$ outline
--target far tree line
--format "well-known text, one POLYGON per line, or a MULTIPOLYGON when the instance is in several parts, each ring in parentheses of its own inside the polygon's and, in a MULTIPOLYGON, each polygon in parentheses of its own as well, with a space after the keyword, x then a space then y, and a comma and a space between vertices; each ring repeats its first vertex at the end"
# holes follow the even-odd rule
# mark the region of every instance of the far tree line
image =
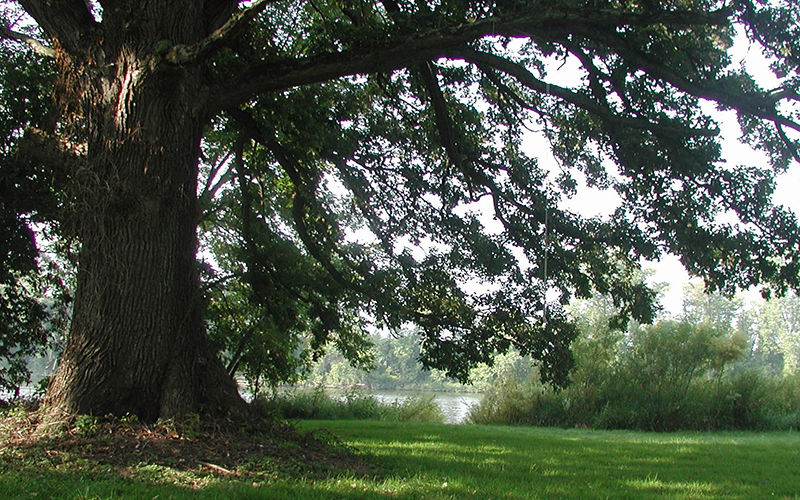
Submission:
MULTIPOLYGON (((682 310, 678 313, 662 314, 654 326, 632 323, 624 329, 609 328, 609 319, 616 310, 608 297, 599 297, 575 302, 569 309, 570 314, 581 327, 574 346, 580 370, 588 369, 584 363, 590 361, 594 364, 609 362, 605 358, 612 348, 636 335, 642 336, 667 324, 710 329, 720 355, 719 368, 733 370, 745 367, 754 368, 771 377, 800 377, 800 297, 794 294, 762 301, 740 295, 729 298, 718 293, 706 294, 701 285, 696 284, 685 287, 682 310)), ((449 377, 442 370, 425 370, 420 362, 419 336, 412 327, 394 334, 371 334, 360 355, 361 363, 354 363, 337 348, 331 347, 319 359, 298 355, 290 371, 276 373, 266 350, 259 353, 250 350, 244 355, 227 351, 226 356, 229 365, 235 360, 235 375, 246 387, 249 392, 266 393, 288 385, 314 386, 343 389, 441 391, 485 392, 500 380, 525 379, 535 372, 535 361, 514 351, 497 357, 491 365, 482 364, 470 371, 469 383, 461 383, 449 377)), ((24 358, 24 364, 15 368, 16 378, 8 378, 4 388, 11 391, 31 378, 35 383, 52 374, 60 344, 56 339, 41 355, 24 358)), ((10 367, 7 360, 2 366, 7 371, 10 367)))
MULTIPOLYGON (((718 293, 707 294, 699 284, 685 287, 682 312, 662 315, 653 325, 643 325, 633 322, 621 329, 609 328, 609 320, 616 310, 607 296, 574 302, 568 310, 579 326, 580 333, 574 344, 576 367, 572 374, 572 382, 590 386, 601 382, 593 379, 602 365, 606 369, 621 352, 635 348, 663 351, 673 364, 662 368, 661 380, 644 381, 652 386, 663 385, 681 386, 694 376, 718 377, 735 371, 756 370, 767 378, 800 378, 800 299, 795 294, 763 300, 743 296, 727 297, 718 293), (672 346, 665 338, 671 335, 672 346), (649 337, 651 345, 643 345, 649 337)), ((354 367, 337 349, 331 349, 318 361, 310 364, 298 381, 302 385, 346 389, 486 392, 498 384, 513 380, 524 380, 536 374, 536 362, 513 352, 497 357, 492 365, 480 365, 471 371, 469 384, 458 383, 437 370, 424 370, 419 362, 419 338, 412 328, 398 336, 372 335, 367 365, 354 367)), ((256 380, 250 371, 251 388, 264 388, 263 380, 256 380)), ((641 374, 649 378, 653 373, 642 367, 641 374)))

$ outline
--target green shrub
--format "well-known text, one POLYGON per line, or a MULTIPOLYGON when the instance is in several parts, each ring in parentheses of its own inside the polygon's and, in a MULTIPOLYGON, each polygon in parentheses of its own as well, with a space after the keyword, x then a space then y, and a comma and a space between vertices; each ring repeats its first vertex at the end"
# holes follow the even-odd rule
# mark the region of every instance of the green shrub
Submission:
POLYGON ((632 328, 626 335, 614 336, 604 331, 600 336, 586 335, 576 341, 576 366, 570 387, 560 390, 541 385, 536 376, 527 380, 504 379, 497 382, 470 414, 469 421, 476 423, 664 431, 729 429, 783 430, 800 428, 800 377, 780 378, 751 368, 746 369, 733 363, 744 354, 746 343, 740 335, 706 324, 696 326, 672 321, 665 321, 652 326, 632 328))
POLYGON ((736 373, 722 381, 720 389, 714 400, 718 407, 717 418, 726 423, 726 427, 734 429, 787 430, 800 428, 800 388, 796 377, 788 377, 770 376, 754 370, 749 370, 736 373))
POLYGON ((468 422, 478 424, 534 425, 535 425, 531 418, 535 413, 535 398, 542 393, 541 385, 534 383, 533 378, 523 381, 510 377, 505 377, 500 379, 487 391, 479 404, 472 407, 467 418, 468 422))
POLYGON ((636 385, 622 378, 614 378, 593 392, 574 385, 559 391, 529 382, 506 381, 493 387, 478 406, 474 407, 467 420, 473 423, 609 429, 629 429, 663 431, 694 430, 800 430, 800 382, 796 379, 785 379, 751 370, 740 370, 718 378, 698 377, 686 388, 656 392, 638 390, 636 385))

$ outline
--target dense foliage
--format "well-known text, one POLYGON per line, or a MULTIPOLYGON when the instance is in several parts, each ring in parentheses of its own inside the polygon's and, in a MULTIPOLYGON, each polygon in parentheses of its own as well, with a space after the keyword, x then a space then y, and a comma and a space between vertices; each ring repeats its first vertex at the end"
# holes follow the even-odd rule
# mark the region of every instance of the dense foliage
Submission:
MULTIPOLYGON (((240 342, 255 346, 243 366, 260 361, 285 376, 291 372, 290 354, 304 347, 314 354, 331 337, 348 357, 363 365, 364 342, 358 342, 364 319, 395 331, 409 321, 421 326, 421 358, 427 367, 439 367, 464 380, 470 367, 512 347, 543 361, 542 376, 563 382, 571 363, 567 348, 576 333, 561 306, 595 291, 614 295, 621 325, 631 316, 645 322, 653 319, 652 294, 632 277, 640 258, 655 258, 664 251, 677 252, 693 273, 704 276, 713 290, 773 282, 779 290, 796 281, 794 215, 769 205, 774 173, 785 169, 794 146, 774 139, 786 136, 784 118, 776 129, 741 115, 750 140, 769 138, 774 169, 721 164, 714 120, 702 114, 701 98, 716 100, 722 108, 734 107, 757 84, 729 59, 732 26, 712 22, 702 27, 657 25, 608 33, 570 33, 557 26, 544 38, 490 37, 447 58, 402 70, 340 80, 264 97, 216 122, 206 146, 213 161, 206 186, 217 186, 238 176, 238 190, 205 197, 212 206, 205 237, 217 255, 216 283, 223 276, 242 291, 236 300, 250 301, 249 323, 242 321, 223 338, 230 350, 240 342), (622 197, 622 206, 609 220, 585 219, 560 207, 576 192, 582 177, 590 186, 615 189, 622 197), (556 169, 524 147, 534 126, 552 145, 556 169), (716 215, 732 210, 758 230, 716 223, 716 215), (557 65, 581 65, 567 87, 557 86, 557 65), (780 248, 781 259, 760 258, 780 248), (714 79, 719 87, 713 95, 705 91, 714 79)), ((297 39, 284 39, 272 49, 279 53, 316 53, 336 44, 356 47, 370 30, 400 31, 409 24, 429 25, 423 7, 385 2, 381 6, 325 4, 298 8, 293 28, 317 37, 318 47, 297 39)), ((439 24, 455 28, 457 15, 490 19, 500 6, 431 6, 439 24)), ((758 11, 762 23, 769 11, 742 7, 740 20, 758 11)), ((751 25, 752 34, 766 40, 763 26, 751 25)))
POLYGON ((48 225, 54 221, 58 203, 59 176, 41 169, 32 169, 18 161, 17 142, 28 127, 45 127, 53 118, 50 98, 52 65, 48 62, 29 61, 28 54, 19 51, 4 43, 0 43, 0 150, 0 389, 13 390, 29 380, 30 371, 25 363, 28 357, 42 353, 44 348, 64 332, 66 289, 61 282, 65 277, 53 254, 42 252, 36 241, 34 230, 40 231, 39 246, 51 234, 48 225))

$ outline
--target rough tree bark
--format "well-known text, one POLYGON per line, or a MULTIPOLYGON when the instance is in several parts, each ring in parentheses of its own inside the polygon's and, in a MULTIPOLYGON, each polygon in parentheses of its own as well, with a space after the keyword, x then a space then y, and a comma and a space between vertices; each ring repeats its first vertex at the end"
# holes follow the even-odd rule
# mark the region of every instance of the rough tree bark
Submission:
POLYGON ((56 2, 63 12, 41 11, 39 2, 22 2, 53 39, 59 71, 56 99, 61 106, 63 126, 81 154, 72 171, 75 226, 81 246, 72 325, 67 344, 43 407, 50 417, 61 414, 133 414, 147 420, 199 411, 217 413, 243 405, 234 383, 210 347, 203 327, 200 292, 195 260, 198 211, 196 192, 200 140, 207 117, 200 68, 169 65, 159 54, 159 44, 195 43, 207 35, 210 22, 195 2, 141 1, 136 13, 104 12, 103 29, 91 18, 83 2, 56 2))

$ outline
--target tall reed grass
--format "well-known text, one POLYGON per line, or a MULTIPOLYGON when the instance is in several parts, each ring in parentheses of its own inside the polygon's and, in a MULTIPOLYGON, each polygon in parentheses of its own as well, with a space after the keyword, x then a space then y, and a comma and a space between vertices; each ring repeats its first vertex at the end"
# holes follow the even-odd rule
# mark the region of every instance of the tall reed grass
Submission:
POLYGON ((405 422, 444 422, 445 416, 435 401, 433 395, 412 396, 404 400, 391 403, 382 403, 368 395, 353 389, 341 395, 332 395, 320 387, 312 389, 302 389, 281 392, 271 395, 258 397, 252 402, 279 418, 294 420, 306 419, 323 420, 337 420, 358 419, 405 422))
POLYGON ((664 431, 691 430, 800 430, 800 379, 769 376, 754 370, 742 370, 721 378, 695 378, 686 389, 668 388, 657 391, 650 387, 632 383, 629 379, 612 376, 603 383, 589 387, 576 385, 560 390, 542 386, 536 377, 526 380, 506 380, 493 387, 470 413, 468 422, 480 424, 499 424, 606 429, 626 429, 664 431))

